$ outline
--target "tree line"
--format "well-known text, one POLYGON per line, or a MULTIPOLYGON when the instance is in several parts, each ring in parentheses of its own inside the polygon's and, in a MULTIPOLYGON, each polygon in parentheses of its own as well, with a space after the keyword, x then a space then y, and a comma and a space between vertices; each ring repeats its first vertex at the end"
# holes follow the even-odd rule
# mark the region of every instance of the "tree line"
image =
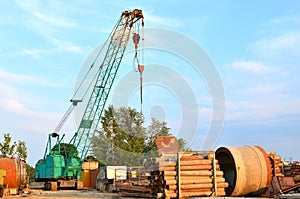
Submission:
MULTIPOLYGON (((151 157, 157 157, 158 153, 155 140, 157 136, 170 136, 170 130, 166 122, 151 118, 151 122, 148 127, 144 127, 145 120, 143 114, 135 109, 128 107, 121 107, 117 109, 110 105, 104 112, 103 116, 101 118, 101 129, 98 129, 92 141, 91 150, 92 155, 96 157, 103 165, 117 165, 136 166, 143 165, 144 160, 151 157)), ((182 139, 178 139, 179 149, 181 151, 185 150, 186 141, 182 139)))
POLYGON ((26 144, 24 141, 20 141, 11 143, 12 141, 12 137, 11 139, 10 133, 6 133, 5 135, 4 133, 4 138, 3 142, 0 142, 0 158, 10 158, 15 157, 20 158, 26 160, 27 158, 27 149, 26 144))
MULTIPOLYGON (((101 123, 100 128, 96 130, 95 135, 91 143, 90 154, 99 161, 102 165, 115 165, 138 166, 143 165, 143 161, 148 158, 154 157, 158 157, 158 152, 155 141, 157 136, 167 136, 171 135, 170 130, 166 122, 157 120, 156 118, 151 118, 150 124, 146 127, 144 127, 145 119, 142 113, 133 108, 127 107, 121 107, 117 109, 110 105, 104 112, 100 122, 101 123)), ((3 142, 0 142, 0 158, 10 158, 15 157, 23 159, 26 161, 27 157, 27 149, 25 141, 12 142, 12 139, 9 133, 5 133, 3 142)), ((182 151, 186 150, 186 143, 184 139, 178 139, 179 150, 182 151)), ((32 173, 34 169, 27 164, 28 172, 32 173)), ((66 147, 75 147, 65 143, 61 143, 66 147)), ((53 149, 54 151, 57 146, 54 146, 53 149)))

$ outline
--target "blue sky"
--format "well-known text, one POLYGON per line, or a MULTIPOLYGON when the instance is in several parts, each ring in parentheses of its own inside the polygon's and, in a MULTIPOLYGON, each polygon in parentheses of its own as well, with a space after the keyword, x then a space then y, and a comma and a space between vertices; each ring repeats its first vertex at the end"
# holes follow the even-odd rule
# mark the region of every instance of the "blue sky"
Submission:
MULTIPOLYGON (((182 34, 202 47, 213 62, 222 80, 226 96, 226 118, 221 136, 214 147, 233 145, 260 145, 267 151, 275 151, 285 159, 300 159, 299 151, 300 93, 299 85, 300 25, 300 1, 230 1, 204 1, 200 0, 188 1, 179 0, 165 1, 100 1, 92 0, 65 2, 67 1, 45 1, 25 0, 23 1, 1 1, 0 36, 1 41, 0 52, 0 107, 1 119, 0 126, 1 134, 9 132, 15 140, 25 140, 28 148, 28 161, 32 166, 43 155, 48 133, 52 132, 67 108, 84 61, 94 49, 105 41, 118 19, 122 11, 138 8, 143 10, 145 18, 145 27, 170 30, 182 34)), ((195 109, 199 119, 192 147, 197 151, 201 146, 201 140, 210 123, 212 108, 210 94, 203 79, 192 71, 188 63, 181 59, 166 52, 154 53, 150 51, 145 53, 145 78, 147 78, 147 65, 159 64, 175 70, 189 85, 195 95, 196 103, 195 109)), ((152 115, 166 120, 175 134, 181 134, 180 126, 187 125, 194 115, 182 118, 182 105, 174 93, 162 86, 146 85, 144 91, 146 121, 152 115)), ((116 80, 120 82, 131 69, 130 63, 132 54, 127 53, 116 80)), ((133 91, 129 105, 139 109, 137 91, 133 91)), ((64 131, 72 137, 72 121, 64 131)))

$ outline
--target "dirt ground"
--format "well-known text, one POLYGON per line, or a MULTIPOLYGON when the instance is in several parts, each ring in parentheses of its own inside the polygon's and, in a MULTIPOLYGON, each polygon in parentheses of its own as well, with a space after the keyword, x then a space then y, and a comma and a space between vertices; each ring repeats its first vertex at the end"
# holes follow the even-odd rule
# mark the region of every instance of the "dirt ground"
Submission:
MULTIPOLYGON (((70 190, 48 191, 44 191, 41 189, 30 189, 28 193, 20 195, 16 195, 4 196, 0 199, 57 199, 55 198, 64 199, 116 199, 120 199, 116 193, 103 193, 98 191, 94 189, 82 190, 70 190)), ((264 197, 259 198, 253 197, 249 198, 245 197, 193 197, 193 199, 271 199, 269 198, 262 198, 264 197)), ((298 193, 296 194, 285 194, 273 198, 284 199, 298 199, 300 198, 300 194, 298 193)), ((130 197, 122 198, 125 199, 133 199, 130 197)), ((143 198, 138 198, 141 199, 143 198)))
POLYGON ((113 193, 102 193, 94 189, 88 190, 69 190, 49 191, 44 191, 40 189, 31 189, 29 193, 27 194, 18 195, 12 196, 3 196, 3 199, 23 198, 26 199, 53 199, 57 198, 64 199, 78 198, 83 199, 87 198, 88 199, 115 199, 119 198, 117 194, 113 193))

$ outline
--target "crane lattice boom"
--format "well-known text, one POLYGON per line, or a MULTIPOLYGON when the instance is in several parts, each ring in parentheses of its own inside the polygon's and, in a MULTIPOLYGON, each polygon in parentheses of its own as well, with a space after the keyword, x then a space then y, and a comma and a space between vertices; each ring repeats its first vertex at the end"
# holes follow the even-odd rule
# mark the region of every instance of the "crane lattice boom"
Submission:
POLYGON ((105 105, 114 80, 116 76, 121 61, 128 43, 131 31, 133 26, 137 21, 141 20, 143 25, 143 15, 141 10, 136 9, 132 11, 127 11, 123 12, 116 26, 110 39, 107 52, 106 53, 103 62, 100 67, 100 71, 95 84, 87 106, 82 119, 80 125, 71 142, 77 149, 80 154, 80 159, 83 160, 86 156, 88 152, 91 142, 92 137, 99 124, 103 110, 105 105))

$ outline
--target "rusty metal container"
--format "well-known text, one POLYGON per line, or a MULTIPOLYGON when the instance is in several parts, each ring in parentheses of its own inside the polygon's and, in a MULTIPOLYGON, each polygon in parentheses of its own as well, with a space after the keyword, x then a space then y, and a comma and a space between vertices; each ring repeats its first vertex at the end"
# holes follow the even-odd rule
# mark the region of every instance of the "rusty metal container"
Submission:
POLYGON ((6 170, 6 174, 4 178, 4 186, 5 188, 21 190, 21 189, 25 188, 26 184, 27 173, 26 172, 26 164, 23 160, 16 158, 0 158, 0 169, 2 169, 6 170))
POLYGON ((91 171, 89 170, 84 170, 83 169, 82 174, 83 187, 88 188, 92 187, 91 186, 91 171))
POLYGON ((96 184, 97 178, 99 171, 99 169, 95 169, 97 170, 91 170, 91 188, 96 188, 96 184))
POLYGON ((97 176, 99 172, 99 169, 96 169, 92 170, 82 170, 82 175, 83 187, 88 188, 96 188, 96 184, 97 176))
POLYGON ((159 155, 162 155, 163 153, 170 154, 176 154, 178 151, 178 142, 175 136, 157 136, 156 139, 156 143, 159 155))
POLYGON ((262 148, 258 146, 244 146, 240 147, 223 147, 219 148, 216 152, 216 158, 219 162, 220 167, 224 174, 225 180, 229 183, 229 187, 225 189, 227 196, 244 196, 248 195, 257 196, 261 195, 267 191, 270 185, 272 177, 271 168, 271 164, 268 157, 266 152, 262 148))

